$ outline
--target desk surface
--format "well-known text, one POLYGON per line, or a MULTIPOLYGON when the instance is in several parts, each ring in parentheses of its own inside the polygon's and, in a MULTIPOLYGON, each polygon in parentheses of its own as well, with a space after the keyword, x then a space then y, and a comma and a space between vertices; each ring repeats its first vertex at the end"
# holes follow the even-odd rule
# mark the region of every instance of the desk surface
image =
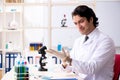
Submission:
MULTIPOLYGON (((38 71, 38 69, 34 67, 30 67, 29 73, 30 77, 29 76, 30 79, 28 80, 63 80, 61 79, 65 80, 84 80, 80 78, 78 79, 78 78, 75 74, 71 73, 64 72, 59 70, 60 69, 57 69, 53 71, 38 71)), ((1 80, 15 80, 14 71, 14 67, 10 72, 6 73, 1 80)))

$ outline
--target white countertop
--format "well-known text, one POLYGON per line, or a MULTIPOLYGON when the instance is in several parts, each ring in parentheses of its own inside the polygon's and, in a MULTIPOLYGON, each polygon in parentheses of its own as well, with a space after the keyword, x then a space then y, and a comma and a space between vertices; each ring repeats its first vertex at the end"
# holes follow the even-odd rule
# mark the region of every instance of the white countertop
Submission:
MULTIPOLYGON (((58 64, 57 67, 54 67, 54 70, 48 71, 50 70, 46 71, 38 71, 38 68, 36 67, 31 66, 29 69, 29 80, 44 80, 57 79, 66 78, 64 79, 72 78, 76 78, 79 80, 84 80, 80 78, 78 79, 78 78, 75 74, 71 73, 69 73, 61 71, 59 67, 58 68, 58 64)), ((6 73, 1 80, 15 80, 15 75, 14 77, 15 72, 14 71, 14 67, 11 71, 6 73)))

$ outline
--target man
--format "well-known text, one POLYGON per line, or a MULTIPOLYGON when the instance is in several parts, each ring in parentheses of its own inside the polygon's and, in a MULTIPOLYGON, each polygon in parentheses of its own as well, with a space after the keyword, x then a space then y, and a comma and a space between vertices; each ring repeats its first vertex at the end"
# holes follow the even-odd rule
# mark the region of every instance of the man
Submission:
POLYGON ((97 27, 99 23, 98 24, 98 19, 92 9, 85 5, 81 5, 77 7, 76 7, 72 13, 72 18, 74 23, 78 29, 79 31, 83 36, 79 37, 81 38, 76 39, 72 49, 70 53, 70 55, 63 50, 60 55, 60 53, 52 49, 48 50, 47 51, 47 52, 55 55, 63 61, 62 65, 64 69, 64 70, 73 72, 78 75, 80 76, 78 77, 84 77, 84 80, 112 80, 113 76, 113 72, 114 60, 115 49, 114 44, 111 38, 105 34, 100 31, 97 27))

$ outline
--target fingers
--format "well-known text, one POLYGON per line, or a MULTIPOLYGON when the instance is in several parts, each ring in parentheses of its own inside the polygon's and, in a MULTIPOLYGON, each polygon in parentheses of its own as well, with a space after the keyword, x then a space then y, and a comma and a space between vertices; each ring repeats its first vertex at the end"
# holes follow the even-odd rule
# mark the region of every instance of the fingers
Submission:
POLYGON ((65 56, 70 56, 68 49, 66 52, 64 48, 62 48, 62 50, 65 56))
POLYGON ((65 59, 65 61, 67 60, 65 58, 68 57, 70 57, 69 52, 67 50, 66 52, 64 48, 62 48, 62 52, 58 52, 58 51, 51 49, 45 51, 61 59, 63 59, 64 62, 64 58, 65 59))
POLYGON ((57 52, 58 51, 56 51, 52 49, 48 49, 50 50, 46 50, 46 52, 53 54, 57 52))
POLYGON ((69 51, 67 51, 67 56, 70 57, 69 51))
POLYGON ((58 51, 51 49, 49 50, 54 53, 58 53, 58 51))
POLYGON ((61 59, 65 57, 65 54, 62 53, 52 49, 47 50, 45 51, 47 52, 54 55, 55 56, 61 59))
POLYGON ((65 56, 67 56, 64 48, 62 48, 62 51, 65 56))
POLYGON ((59 52, 52 49, 47 50, 45 51, 56 56, 59 56, 59 52))

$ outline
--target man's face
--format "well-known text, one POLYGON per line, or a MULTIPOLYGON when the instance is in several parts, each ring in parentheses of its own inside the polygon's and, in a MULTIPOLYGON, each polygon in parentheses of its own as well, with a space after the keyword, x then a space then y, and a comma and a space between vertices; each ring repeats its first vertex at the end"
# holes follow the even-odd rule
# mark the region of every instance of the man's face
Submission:
POLYGON ((80 32, 80 33, 84 35, 88 35, 95 27, 93 25, 93 19, 92 18, 88 21, 86 17, 80 17, 79 15, 75 15, 74 17, 73 15, 73 21, 76 26, 80 32))

